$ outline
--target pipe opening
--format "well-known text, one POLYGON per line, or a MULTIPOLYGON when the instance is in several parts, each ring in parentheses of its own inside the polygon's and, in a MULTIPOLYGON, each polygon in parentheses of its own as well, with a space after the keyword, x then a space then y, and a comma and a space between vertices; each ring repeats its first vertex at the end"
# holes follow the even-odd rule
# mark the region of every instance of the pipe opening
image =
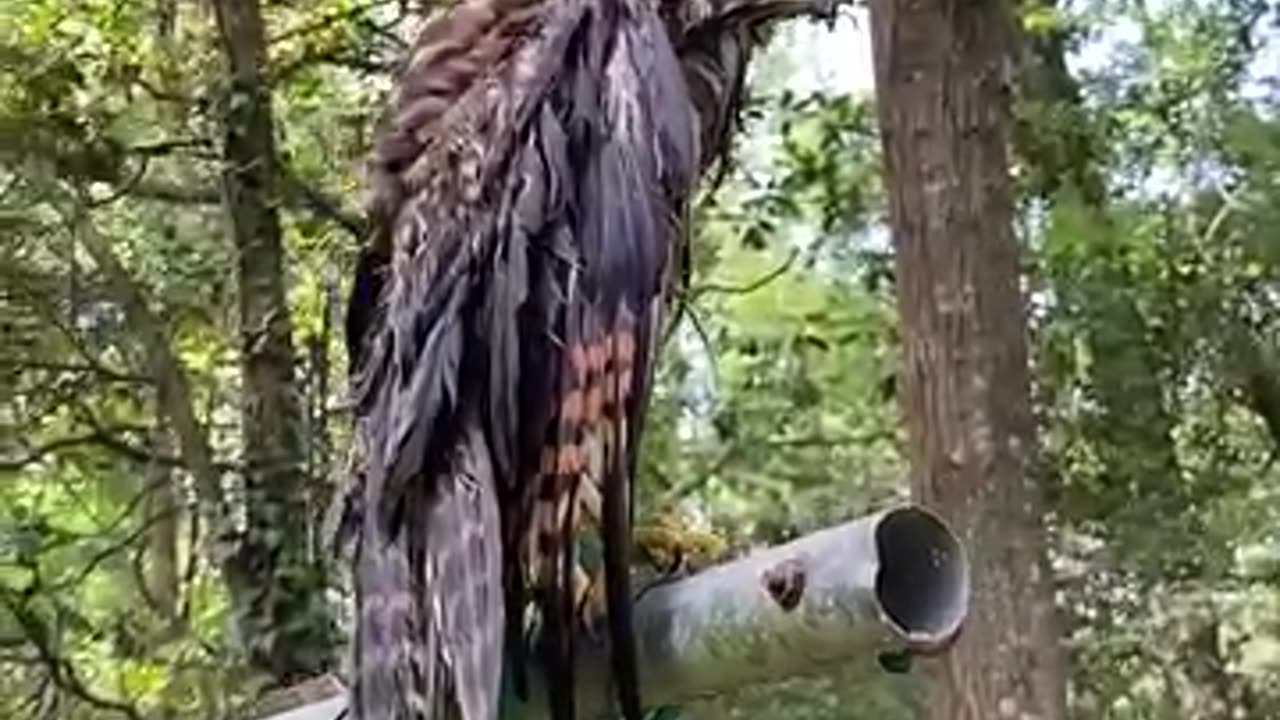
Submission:
POLYGON ((969 589, 967 560, 960 542, 937 516, 918 508, 911 507, 889 511, 876 529, 876 543, 880 562, 875 585, 878 600, 888 617, 908 637, 924 635, 938 641, 951 635, 959 626, 967 611, 969 589))

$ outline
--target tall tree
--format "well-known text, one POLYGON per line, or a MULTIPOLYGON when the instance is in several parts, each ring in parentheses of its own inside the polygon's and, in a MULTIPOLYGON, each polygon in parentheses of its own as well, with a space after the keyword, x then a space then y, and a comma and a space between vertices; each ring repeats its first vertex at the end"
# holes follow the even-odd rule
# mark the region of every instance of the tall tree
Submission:
POLYGON ((291 322, 285 291, 283 235, 278 211, 277 165, 270 91, 263 75, 267 51, 259 0, 221 0, 216 4, 217 22, 229 73, 224 123, 223 188, 238 257, 239 311, 243 392, 241 425, 245 460, 245 522, 229 561, 224 565, 240 628, 254 662, 285 682, 322 670, 331 658, 329 625, 323 599, 323 575, 317 562, 308 557, 309 522, 303 465, 300 404, 296 394, 291 322))
POLYGON ((1065 717, 1065 683, 1037 484, 1031 467, 1036 445, 1031 407, 1025 312, 1019 284, 1019 250, 1012 228, 1012 195, 1006 150, 1009 114, 1010 21, 1004 3, 994 0, 967 3, 878 0, 871 5, 873 49, 885 169, 896 258, 898 300, 904 350, 904 387, 914 495, 943 513, 965 537, 972 552, 974 603, 967 630, 943 660, 934 682, 931 705, 933 717, 979 719, 1033 717, 1055 720, 1065 717))

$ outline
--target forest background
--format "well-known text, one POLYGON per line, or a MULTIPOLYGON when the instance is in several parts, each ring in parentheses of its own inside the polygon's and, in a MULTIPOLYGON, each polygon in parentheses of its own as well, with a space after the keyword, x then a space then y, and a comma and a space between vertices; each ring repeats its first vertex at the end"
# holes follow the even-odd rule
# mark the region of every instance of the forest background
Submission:
MULTIPOLYGON (((341 312, 360 229, 360 164, 392 65, 414 25, 412 9, 390 0, 263 2, 259 47, 231 9, 246 2, 5 0, 0 6, 0 637, 0 716, 11 718, 222 718, 264 686, 334 666, 345 623, 340 575, 321 549, 321 525, 348 436, 341 312), (254 168, 230 180, 222 173, 238 151, 261 154, 265 142, 275 194, 254 198, 254 168), (255 88, 269 89, 270 113, 256 100, 255 88)), ((1280 718, 1280 6, 1252 0, 1021 2, 1012 157, 1030 324, 1041 485, 1075 718, 1280 718)), ((901 419, 898 330, 864 9, 829 30, 803 21, 781 27, 753 67, 748 122, 722 184, 697 207, 694 282, 664 356, 646 443, 640 501, 649 521, 716 536, 728 553, 774 542, 908 498, 908 467, 901 419)), ((911 718, 924 697, 914 674, 855 684, 839 668, 821 676, 750 689, 685 709, 690 718, 911 718)))

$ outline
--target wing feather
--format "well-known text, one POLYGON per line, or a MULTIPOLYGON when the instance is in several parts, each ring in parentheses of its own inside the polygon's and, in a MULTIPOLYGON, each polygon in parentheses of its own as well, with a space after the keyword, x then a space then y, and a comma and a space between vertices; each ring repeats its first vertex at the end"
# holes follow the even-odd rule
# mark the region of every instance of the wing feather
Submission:
POLYGON ((523 604, 530 584, 540 599, 550 649, 552 711, 557 720, 573 718, 574 531, 584 519, 602 532, 613 666, 623 715, 639 720, 628 561, 636 465, 674 253, 682 246, 687 200, 699 167, 699 134, 681 65, 654 8, 629 0, 476 0, 426 26, 403 70, 380 130, 372 170, 373 249, 388 269, 356 382, 359 441, 365 450, 357 576, 362 600, 358 720, 452 717, 487 720, 495 709, 503 626, 517 689, 523 686, 523 604), (383 695, 406 698, 398 706, 383 695))
POLYGON ((497 712, 504 622, 504 545, 510 544, 499 506, 512 485, 510 430, 493 424, 517 405, 518 371, 510 357, 519 344, 511 318, 524 292, 522 237, 492 221, 510 214, 496 205, 521 128, 536 108, 564 33, 582 4, 572 1, 551 6, 526 0, 493 0, 451 13, 426 26, 401 74, 379 133, 372 164, 372 251, 387 267, 375 314, 352 322, 373 326, 355 337, 356 442, 365 453, 360 462, 360 529, 355 560, 358 615, 352 707, 356 720, 492 719, 497 712), (486 322, 503 332, 496 338, 486 335, 486 322))

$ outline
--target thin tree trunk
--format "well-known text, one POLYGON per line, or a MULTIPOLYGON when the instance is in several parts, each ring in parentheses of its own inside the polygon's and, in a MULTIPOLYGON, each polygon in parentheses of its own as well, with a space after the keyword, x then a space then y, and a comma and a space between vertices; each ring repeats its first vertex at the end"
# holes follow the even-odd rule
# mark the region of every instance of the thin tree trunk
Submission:
POLYGON ((1005 5, 994 0, 915 2, 904 0, 876 0, 871 4, 872 36, 883 147, 897 265, 897 291, 903 331, 906 417, 909 430, 914 495, 947 517, 970 548, 974 588, 973 604, 965 631, 935 669, 930 702, 932 718, 984 720, 1028 718, 1059 720, 1065 717, 1065 675, 1048 566, 1039 487, 1030 473, 1035 446, 1023 298, 1019 287, 1018 246, 1012 230, 1012 204, 1006 157, 1010 24, 1005 5))
POLYGON ((130 327, 143 351, 145 363, 156 386, 158 411, 169 423, 186 466, 195 478, 197 490, 201 495, 215 527, 222 527, 227 523, 220 476, 216 468, 206 429, 196 416, 191 385, 184 365, 175 352, 164 320, 151 310, 145 292, 120 261, 108 240, 97 235, 91 224, 86 219, 78 231, 80 242, 103 275, 113 297, 123 308, 130 327))
MULTIPOLYGON (((147 468, 146 477, 147 499, 147 516, 154 523, 148 534, 148 547, 149 569, 144 579, 148 596, 154 608, 167 620, 177 616, 180 588, 180 573, 178 559, 178 534, 182 511, 175 473, 167 464, 153 460, 147 468)), ((157 427, 152 432, 151 449, 157 458, 173 455, 172 442, 167 428, 157 427)))
POLYGON ((286 303, 282 231, 277 209, 277 163, 270 93, 261 73, 266 59, 263 22, 259 0, 217 0, 216 13, 230 80, 225 108, 224 191, 238 256, 242 366, 242 429, 247 469, 245 475, 246 525, 226 569, 240 630, 255 663, 287 683, 315 673, 330 665, 332 630, 322 598, 323 574, 307 557, 308 517, 302 447, 300 405, 295 384, 290 314, 286 303))

